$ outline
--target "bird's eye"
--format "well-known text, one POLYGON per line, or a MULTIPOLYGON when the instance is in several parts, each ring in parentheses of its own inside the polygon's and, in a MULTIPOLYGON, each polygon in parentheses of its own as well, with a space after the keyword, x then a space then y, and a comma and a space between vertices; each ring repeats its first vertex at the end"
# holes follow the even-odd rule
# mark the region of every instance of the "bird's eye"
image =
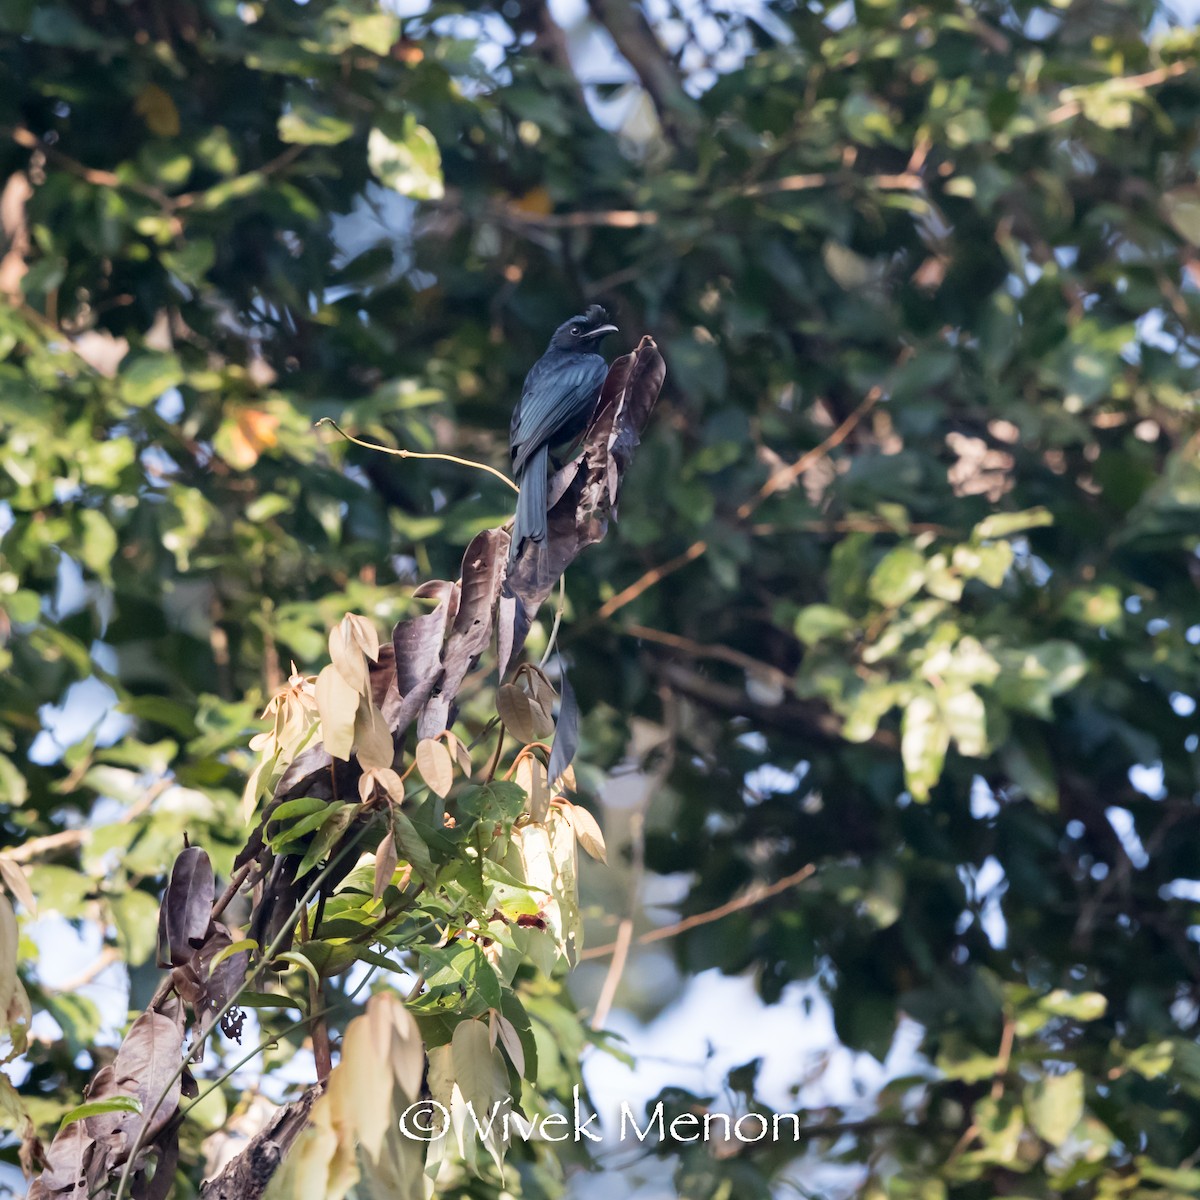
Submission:
POLYGON ((579 334, 580 330, 578 326, 572 326, 570 329, 570 333, 576 336, 579 334))

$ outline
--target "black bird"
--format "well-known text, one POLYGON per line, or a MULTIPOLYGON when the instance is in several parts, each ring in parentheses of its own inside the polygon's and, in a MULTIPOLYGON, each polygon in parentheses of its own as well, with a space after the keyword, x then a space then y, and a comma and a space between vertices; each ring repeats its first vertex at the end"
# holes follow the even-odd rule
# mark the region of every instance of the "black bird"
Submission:
POLYGON ((617 331, 604 308, 592 304, 585 313, 571 318, 557 328, 544 355, 533 365, 524 382, 521 399, 514 410, 510 430, 510 452, 516 481, 520 489, 510 548, 510 563, 516 559, 525 540, 543 542, 547 529, 547 479, 550 449, 568 445, 583 432, 598 400, 608 368, 606 361, 594 349, 606 334, 617 331))

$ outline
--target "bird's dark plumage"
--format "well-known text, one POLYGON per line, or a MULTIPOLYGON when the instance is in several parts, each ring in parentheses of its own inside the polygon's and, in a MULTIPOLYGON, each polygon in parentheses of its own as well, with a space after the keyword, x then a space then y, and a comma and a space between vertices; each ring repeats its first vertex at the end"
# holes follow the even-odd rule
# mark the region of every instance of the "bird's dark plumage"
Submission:
POLYGON ((591 305, 585 313, 571 318, 556 330, 544 355, 533 365, 524 382, 521 398, 514 411, 510 431, 510 449, 514 473, 520 490, 510 549, 510 562, 516 558, 525 540, 540 542, 546 537, 546 488, 550 449, 570 443, 582 433, 593 411, 607 373, 607 363, 594 349, 607 333, 616 331, 603 307, 591 305))

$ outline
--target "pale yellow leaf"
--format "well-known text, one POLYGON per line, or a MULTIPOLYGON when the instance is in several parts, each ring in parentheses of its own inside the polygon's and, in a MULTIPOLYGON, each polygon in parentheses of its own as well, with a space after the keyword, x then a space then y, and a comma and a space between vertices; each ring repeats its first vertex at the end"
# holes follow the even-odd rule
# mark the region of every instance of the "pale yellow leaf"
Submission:
POLYGON ((545 893, 545 899, 537 897, 541 912, 546 921, 551 937, 561 947, 563 940, 563 924, 562 915, 556 896, 556 875, 548 829, 544 825, 531 823, 514 829, 513 837, 518 848, 523 869, 520 875, 530 887, 545 893))
POLYGON ((554 892, 561 916, 560 948, 573 965, 577 960, 582 947, 583 923, 578 894, 578 873, 575 831, 563 813, 557 809, 551 811, 548 823, 551 856, 554 864, 554 892))
POLYGON ((364 655, 373 662, 378 661, 379 649, 379 640, 377 628, 368 618, 355 614, 346 614, 342 621, 342 632, 347 645, 357 645, 364 655))
POLYGON ((524 1077, 525 1069, 525 1062, 524 1051, 517 1031, 510 1021, 500 1013, 494 1011, 495 1026, 499 1039, 518 1074, 524 1077))
POLYGON ((19 984, 17 976, 17 957, 19 938, 17 920, 11 904, 6 896, 0 893, 0 1020, 6 1016, 13 1001, 19 984))
POLYGON ((545 769, 538 759, 531 753, 527 753, 518 762, 513 780, 527 793, 529 813, 535 822, 545 821, 551 799, 545 769))
POLYGON ((368 1000, 368 1011, 375 1005, 375 1019, 387 1021, 389 1033, 385 1057, 389 1060, 394 1080, 409 1099, 416 1099, 419 1095, 425 1067, 424 1045, 416 1022, 401 999, 394 992, 381 991, 368 1000))
POLYGON ((383 715, 370 697, 361 697, 357 712, 354 731, 355 746, 359 762, 364 768, 391 769, 395 755, 395 750, 391 732, 383 715))
POLYGON ((382 898, 395 873, 398 861, 397 853, 393 835, 389 830, 381 840, 375 852, 375 867, 373 885, 373 897, 377 900, 382 898))
POLYGON ((330 631, 328 642, 331 662, 348 685, 358 694, 366 696, 370 691, 368 667, 361 648, 349 633, 345 620, 330 631))
POLYGON ((444 798, 450 790, 453 780, 453 761, 443 742, 433 739, 422 739, 417 743, 415 755, 417 769, 424 781, 434 793, 444 798))
POLYGON ((607 864, 605 841, 601 830, 593 815, 582 806, 564 803, 561 808, 573 830, 580 846, 594 859, 607 864))
POLYGON ((13 895, 31 915, 36 916, 36 902, 27 879, 21 866, 5 856, 0 855, 0 877, 13 895))
POLYGON ((393 1080, 388 1068, 391 1023, 378 1011, 352 1019, 343 1038, 341 1059, 330 1076, 328 1094, 331 1103, 335 1128, 351 1130, 358 1142, 374 1159, 379 1157, 384 1136, 393 1118, 392 1090, 393 1080))
POLYGON ((448 731, 446 735, 447 744, 462 774, 469 779, 472 772, 472 765, 468 748, 456 735, 448 731))
POLYGON ((381 768, 374 767, 366 769, 359 782, 360 799, 365 802, 378 791, 384 792, 392 802, 401 803, 404 798, 404 785, 402 777, 393 769, 389 767, 381 768))
POLYGON ((315 688, 317 706, 321 721, 322 740, 326 751, 334 758, 348 760, 354 743, 355 723, 359 702, 359 695, 334 666, 324 667, 318 676, 315 688))

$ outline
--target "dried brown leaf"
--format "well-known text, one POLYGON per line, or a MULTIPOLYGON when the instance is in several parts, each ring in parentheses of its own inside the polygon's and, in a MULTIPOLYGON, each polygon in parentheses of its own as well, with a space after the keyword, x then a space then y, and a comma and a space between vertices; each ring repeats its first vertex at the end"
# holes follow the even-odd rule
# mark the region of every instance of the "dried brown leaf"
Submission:
POLYGON ((176 857, 162 904, 163 919, 159 924, 165 935, 165 949, 168 963, 177 966, 188 961, 196 950, 203 944, 209 928, 215 893, 212 865, 207 853, 199 847, 187 847, 176 857))
POLYGON ((483 530, 473 538, 464 554, 458 607, 442 656, 443 673, 437 687, 426 703, 418 719, 418 737, 433 737, 452 724, 451 710, 463 680, 489 643, 506 560, 507 536, 502 530, 483 530))

